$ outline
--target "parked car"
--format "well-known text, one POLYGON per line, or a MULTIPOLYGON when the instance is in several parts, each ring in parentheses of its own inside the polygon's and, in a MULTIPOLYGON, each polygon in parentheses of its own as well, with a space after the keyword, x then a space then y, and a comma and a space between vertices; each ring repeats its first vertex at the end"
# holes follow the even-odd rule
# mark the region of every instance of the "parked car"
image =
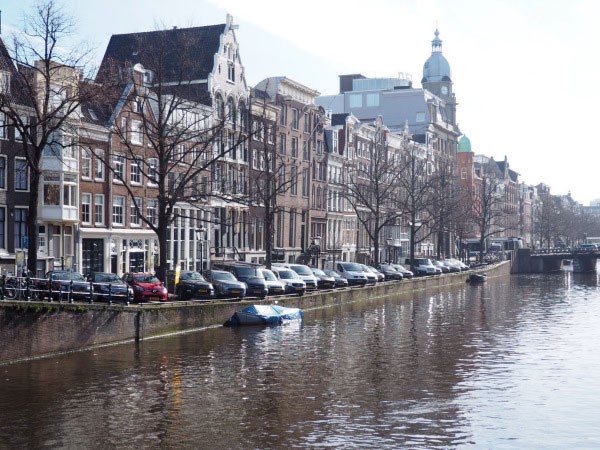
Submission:
POLYGON ((441 260, 440 262, 446 267, 447 267, 449 272, 452 273, 460 272, 461 270, 461 268, 452 261, 448 259, 449 260, 441 260))
POLYGON ((391 265, 387 264, 381 264, 379 267, 379 271, 383 273, 385 276, 386 280, 390 281, 397 280, 402 280, 404 275, 397 270, 391 265))
POLYGON ((154 274, 145 272, 141 272, 137 273, 125 273, 122 278, 127 284, 133 288, 134 295, 134 299, 136 302, 159 301, 168 301, 168 293, 166 288, 163 284, 154 274))
POLYGON ((115 274, 106 272, 91 272, 85 275, 86 281, 92 283, 93 297, 94 301, 133 301, 134 295, 132 287, 130 286, 115 274))
POLYGON ((277 277, 271 270, 264 268, 260 269, 267 284, 268 290, 268 295, 280 295, 285 294, 285 284, 280 280, 277 277))
POLYGON ((335 280, 335 286, 336 288, 341 287, 347 287, 349 284, 347 279, 343 277, 337 272, 334 270, 325 270, 324 272, 328 275, 332 276, 335 280))
POLYGON ((367 278, 361 267, 358 263, 338 261, 339 262, 327 261, 325 264, 325 270, 334 270, 340 274, 343 277, 348 280, 349 286, 363 286, 367 284, 367 278))
POLYGON ((198 272, 185 270, 180 271, 178 284, 176 286, 175 282, 176 270, 169 270, 167 273, 167 288, 169 293, 176 294, 179 300, 186 300, 194 298, 206 299, 215 297, 215 291, 213 285, 209 282, 198 272))
POLYGON ((361 269, 367 278, 367 284, 369 285, 373 285, 377 283, 378 281, 378 276, 373 272, 369 269, 369 267, 363 264, 360 264, 361 269))
POLYGON ((214 270, 205 270, 203 273, 204 278, 214 286, 216 296, 222 298, 226 297, 243 298, 246 294, 246 284, 240 281, 230 272, 222 270, 214 270))
POLYGON ((412 279, 414 275, 413 272, 407 269, 403 266, 400 264, 389 264, 400 273, 402 274, 404 280, 405 279, 412 279))
POLYGON ((331 289, 335 287, 335 279, 331 276, 327 274, 322 270, 318 268, 312 268, 312 272, 317 278, 317 283, 318 289, 331 289))
POLYGON ((464 262, 454 258, 447 259, 447 261, 449 261, 453 263, 458 267, 459 267, 461 271, 469 270, 469 265, 465 264, 464 262))
POLYGON ((285 267, 291 269, 296 272, 305 283, 306 285, 306 290, 317 290, 317 279, 309 266, 302 264, 288 263, 276 263, 271 266, 285 267))
POLYGON ((296 272, 290 269, 283 267, 272 266, 271 270, 285 286, 285 294, 297 294, 301 296, 305 293, 306 289, 306 285, 305 283, 296 272))
POLYGON ((432 264, 439 270, 439 273, 448 273, 450 272, 449 268, 445 265, 439 260, 434 260, 436 259, 432 260, 431 259, 432 264))
MULTIPOLYGON (((434 266, 429 258, 415 258, 412 265, 417 276, 434 275, 441 273, 441 271, 436 270, 435 266, 434 266)), ((405 265, 408 270, 411 266, 410 258, 405 258, 405 265)))
POLYGON ((38 291, 38 297, 50 296, 50 291, 52 291, 51 296, 53 300, 67 300, 70 292, 71 299, 76 300, 89 301, 91 297, 91 289, 90 285, 80 273, 69 270, 54 270, 46 272, 43 279, 36 279, 33 288, 38 291))
POLYGON ((266 297, 268 294, 268 286, 261 270, 264 266, 254 264, 239 262, 233 262, 228 261, 224 262, 212 263, 215 269, 227 271, 231 273, 240 281, 246 283, 246 296, 256 296, 262 298, 266 297))
POLYGON ((370 270, 377 275, 378 279, 378 282, 382 282, 386 280, 385 274, 376 268, 372 266, 367 265, 368 269, 370 270))

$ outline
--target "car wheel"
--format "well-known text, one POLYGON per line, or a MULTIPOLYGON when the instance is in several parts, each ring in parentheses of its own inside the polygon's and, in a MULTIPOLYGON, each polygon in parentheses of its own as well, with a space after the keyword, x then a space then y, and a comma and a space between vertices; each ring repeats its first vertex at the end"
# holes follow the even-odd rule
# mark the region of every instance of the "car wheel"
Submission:
POLYGON ((187 297, 182 292, 181 288, 178 287, 176 291, 176 294, 179 300, 187 300, 187 297))

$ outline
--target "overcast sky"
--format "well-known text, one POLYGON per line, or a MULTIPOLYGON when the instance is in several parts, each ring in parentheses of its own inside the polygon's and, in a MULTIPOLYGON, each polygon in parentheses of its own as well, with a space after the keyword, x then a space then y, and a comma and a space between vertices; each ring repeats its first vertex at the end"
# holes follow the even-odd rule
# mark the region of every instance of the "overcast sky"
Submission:
MULTIPOLYGON (((437 26, 443 43, 443 53, 451 66, 454 89, 458 103, 457 118, 461 131, 470 138, 474 152, 500 159, 507 157, 510 167, 520 174, 520 179, 531 184, 543 182, 550 185, 554 194, 570 194, 584 205, 600 197, 600 154, 594 137, 600 85, 600 62, 595 33, 600 11, 600 2, 592 0, 305 0, 301 2, 284 0, 147 0, 143 1, 107 0, 100 2, 66 0, 61 3, 70 11, 78 27, 78 39, 93 43, 100 60, 111 35, 176 26, 197 26, 223 23, 228 12, 240 26, 236 32, 247 79, 252 86, 269 76, 287 76, 326 95, 338 93, 340 74, 359 73, 369 77, 396 77, 400 71, 412 74, 414 87, 419 87, 424 63, 431 53, 431 41, 437 26)), ((5 0, 0 2, 2 13, 2 38, 6 39, 11 31, 21 27, 23 13, 31 10, 32 0, 5 0)))

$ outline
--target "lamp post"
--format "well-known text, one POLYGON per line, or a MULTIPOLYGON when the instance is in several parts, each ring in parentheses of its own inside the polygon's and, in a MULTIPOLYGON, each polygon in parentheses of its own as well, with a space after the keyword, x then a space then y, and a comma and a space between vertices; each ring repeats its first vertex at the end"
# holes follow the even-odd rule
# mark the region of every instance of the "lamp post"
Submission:
POLYGON ((205 229, 203 226, 199 226, 201 227, 195 230, 196 238, 197 241, 199 245, 200 263, 200 272, 205 269, 204 268, 204 262, 203 245, 203 241, 205 229))
POLYGON ((394 262, 391 255, 392 250, 391 248, 393 240, 392 238, 388 238, 386 239, 387 249, 387 262, 390 263, 394 262))
POLYGON ((416 234, 422 223, 413 219, 414 220, 407 222, 410 227, 410 261, 411 271, 415 272, 414 264, 415 248, 415 238, 416 234))

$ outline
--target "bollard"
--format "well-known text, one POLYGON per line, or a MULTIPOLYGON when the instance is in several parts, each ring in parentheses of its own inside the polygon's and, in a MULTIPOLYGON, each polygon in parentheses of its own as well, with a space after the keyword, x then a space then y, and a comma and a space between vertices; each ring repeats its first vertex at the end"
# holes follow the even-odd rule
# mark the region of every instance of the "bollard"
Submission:
POLYGON ((72 294, 73 288, 73 280, 70 280, 69 287, 68 297, 68 301, 69 303, 73 303, 74 302, 73 297, 73 292, 72 294))
POLYGON ((94 282, 90 281, 90 295, 89 302, 91 305, 94 301, 94 292, 93 283, 94 282))
POLYGON ((108 304, 111 305, 112 305, 112 285, 113 284, 109 283, 108 288, 109 288, 108 299, 108 304))
POLYGON ((126 301, 126 305, 129 305, 130 303, 130 292, 129 288, 127 288, 126 301))

